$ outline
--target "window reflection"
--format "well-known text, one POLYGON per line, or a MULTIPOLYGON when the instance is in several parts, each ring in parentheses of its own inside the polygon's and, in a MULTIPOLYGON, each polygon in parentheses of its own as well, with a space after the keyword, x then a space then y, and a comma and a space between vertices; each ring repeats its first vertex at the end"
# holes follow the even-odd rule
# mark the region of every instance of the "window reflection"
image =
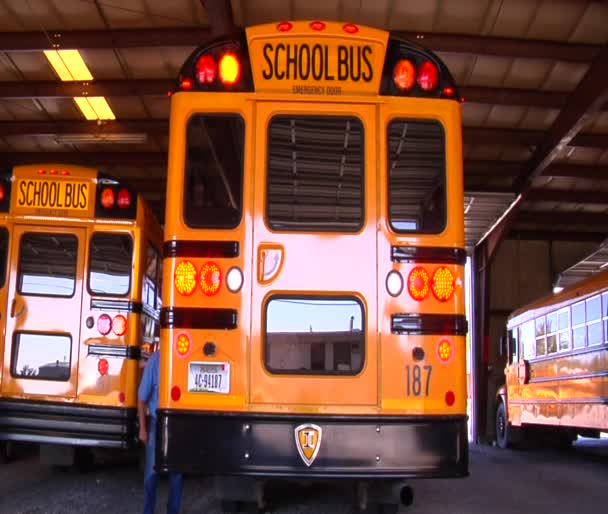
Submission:
POLYGON ((349 375, 358 373, 363 368, 364 354, 363 309, 356 299, 332 298, 315 299, 290 297, 270 299, 266 311, 266 343, 265 360, 267 369, 279 373, 345 374, 349 375))
POLYGON ((129 293, 132 262, 133 244, 130 236, 126 234, 95 233, 91 238, 90 251, 89 288, 93 294, 121 296, 129 293))
POLYGON ((71 234, 24 233, 21 238, 20 245, 18 290, 22 294, 71 297, 74 292, 77 261, 78 243, 77 237, 71 234))
POLYGON ((68 380, 70 376, 71 344, 71 338, 66 335, 55 335, 32 333, 17 333, 15 339, 12 375, 21 378, 43 379, 48 380, 68 380))

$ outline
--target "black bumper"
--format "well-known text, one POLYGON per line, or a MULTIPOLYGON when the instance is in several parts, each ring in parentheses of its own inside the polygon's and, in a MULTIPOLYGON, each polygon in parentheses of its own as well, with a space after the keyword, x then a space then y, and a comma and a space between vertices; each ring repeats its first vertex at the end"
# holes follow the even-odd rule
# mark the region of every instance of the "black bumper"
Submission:
POLYGON ((158 410, 158 420, 156 461, 158 470, 218 474, 230 474, 269 477, 319 478, 393 478, 460 477, 468 475, 468 444, 466 416, 389 417, 383 416, 300 416, 211 413, 158 410), (316 458, 309 467, 304 463, 296 447, 295 428, 304 423, 313 423, 322 429, 321 445, 316 458))
POLYGON ((120 408, 45 402, 1 399, 0 404, 0 440, 6 440, 113 448, 127 448, 133 446, 137 439, 137 413, 135 408, 120 408))

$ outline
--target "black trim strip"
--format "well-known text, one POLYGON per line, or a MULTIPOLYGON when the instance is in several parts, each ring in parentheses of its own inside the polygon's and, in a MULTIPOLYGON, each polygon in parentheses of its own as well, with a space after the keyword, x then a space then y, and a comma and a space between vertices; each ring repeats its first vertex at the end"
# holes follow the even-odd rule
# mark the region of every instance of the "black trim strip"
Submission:
POLYGON ((162 308, 160 318, 161 328, 167 328, 171 329, 176 328, 207 329, 236 329, 238 321, 238 314, 235 309, 217 308, 196 308, 174 307, 162 308))
POLYGON ((141 302, 126 300, 93 299, 91 299, 90 306, 91 309, 104 310, 116 310, 130 312, 140 314, 143 312, 143 306, 141 302))
POLYGON ((430 335, 434 334, 441 335, 466 335, 468 331, 468 323, 465 315, 424 314, 404 313, 400 313, 391 315, 391 331, 393 334, 410 335, 430 335))
POLYGON ((579 404, 584 405, 591 404, 608 405, 608 397, 590 397, 588 398, 558 399, 543 399, 509 400, 509 404, 516 405, 524 405, 547 404, 579 404))
POLYGON ((174 240, 163 243, 163 258, 186 257, 203 257, 226 258, 234 258, 239 257, 240 253, 239 241, 216 241, 208 240, 204 241, 192 240, 174 240))
POLYGON ((531 377, 528 383, 540 383, 558 381, 564 381, 586 379, 591 379, 595 378, 608 377, 608 370, 601 371, 584 373, 580 373, 568 375, 560 375, 544 377, 531 377))
POLYGON ((438 247, 393 246, 391 246, 391 258, 392 262, 409 263, 429 263, 446 264, 465 265, 467 256, 466 250, 462 248, 438 247))
POLYGON ((141 349, 137 346, 127 346, 105 345, 88 345, 88 355, 93 355, 117 357, 139 360, 141 356, 141 349))

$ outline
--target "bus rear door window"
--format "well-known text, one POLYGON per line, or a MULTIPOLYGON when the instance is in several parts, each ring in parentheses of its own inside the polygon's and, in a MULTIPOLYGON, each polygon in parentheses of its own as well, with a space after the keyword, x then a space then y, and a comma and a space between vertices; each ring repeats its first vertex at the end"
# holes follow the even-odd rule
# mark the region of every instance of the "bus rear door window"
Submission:
POLYGON ((69 335, 62 335, 20 332, 15 334, 12 369, 12 376, 19 378, 24 378, 65 381, 69 380, 70 376, 71 346, 71 339, 69 335))
POLYGON ((25 233, 22 237, 20 243, 18 282, 18 292, 23 295, 38 295, 47 296, 70 297, 74 294, 77 262, 78 242, 77 237, 71 234, 25 233))
POLYGON ((389 123, 387 132, 388 192, 389 224, 394 231, 400 233, 438 234, 445 230, 447 219, 445 138, 443 127, 439 122, 430 120, 396 119, 389 123))
POLYGON ((133 243, 131 236, 127 234, 96 233, 91 237, 90 246, 89 289, 93 295, 116 296, 123 296, 129 293, 132 267, 133 243))

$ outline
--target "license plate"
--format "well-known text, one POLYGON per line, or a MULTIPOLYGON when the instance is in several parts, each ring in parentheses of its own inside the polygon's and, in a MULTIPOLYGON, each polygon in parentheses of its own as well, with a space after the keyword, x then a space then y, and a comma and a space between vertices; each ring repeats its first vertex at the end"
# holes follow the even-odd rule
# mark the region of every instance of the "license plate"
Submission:
POLYGON ((189 377, 188 388, 189 392, 213 392, 217 393, 228 394, 230 390, 230 364, 218 362, 191 362, 189 365, 189 377))
POLYGON ((27 208, 56 210, 81 211, 88 209, 89 191, 89 182, 84 182, 61 180, 48 180, 20 179, 17 184, 17 195, 16 204, 17 208, 27 208))

